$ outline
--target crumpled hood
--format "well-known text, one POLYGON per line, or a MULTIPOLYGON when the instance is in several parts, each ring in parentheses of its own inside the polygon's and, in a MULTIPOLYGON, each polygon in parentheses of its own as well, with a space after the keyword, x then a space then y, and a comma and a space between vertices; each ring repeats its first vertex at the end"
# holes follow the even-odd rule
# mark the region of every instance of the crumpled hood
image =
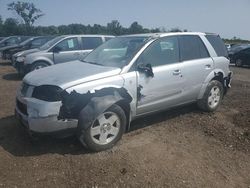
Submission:
POLYGON ((69 88, 69 87, 94 80, 111 76, 119 74, 122 70, 119 68, 112 67, 108 67, 86 63, 79 61, 70 61, 72 62, 63 63, 47 67, 37 70, 31 72, 25 76, 23 80, 28 84, 31 85, 35 86, 46 85, 55 85, 60 87, 63 89, 69 88))
POLYGON ((29 54, 34 53, 40 51, 38 48, 34 48, 36 49, 23 50, 25 51, 17 52, 15 55, 14 53, 14 57, 25 56, 29 54))

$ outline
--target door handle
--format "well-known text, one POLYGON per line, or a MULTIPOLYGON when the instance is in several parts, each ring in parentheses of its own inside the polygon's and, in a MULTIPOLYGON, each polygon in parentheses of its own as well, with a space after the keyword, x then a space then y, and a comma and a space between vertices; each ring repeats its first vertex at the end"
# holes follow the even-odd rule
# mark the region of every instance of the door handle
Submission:
POLYGON ((211 67, 211 64, 206 64, 205 67, 207 69, 211 69, 212 65, 211 67))
POLYGON ((180 75, 181 73, 181 71, 179 70, 174 70, 173 73, 173 75, 180 75))
POLYGON ((79 56, 81 54, 78 52, 76 52, 73 54, 79 56))

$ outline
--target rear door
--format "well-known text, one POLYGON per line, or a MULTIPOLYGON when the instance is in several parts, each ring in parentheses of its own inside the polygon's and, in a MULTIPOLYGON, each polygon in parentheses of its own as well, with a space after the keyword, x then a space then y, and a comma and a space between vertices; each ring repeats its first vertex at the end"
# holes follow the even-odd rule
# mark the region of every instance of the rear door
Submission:
POLYGON ((184 81, 185 79, 185 84, 183 88, 183 99, 182 97, 183 102, 189 102, 196 100, 203 83, 204 82, 206 78, 213 69, 214 68, 214 64, 212 59, 209 54, 206 47, 201 38, 197 35, 181 35, 183 36, 179 36, 180 48, 180 55, 182 63, 181 66, 182 74, 184 81))
POLYGON ((81 51, 79 43, 77 37, 71 37, 73 38, 69 38, 65 39, 57 44, 54 48, 60 49, 59 50, 59 52, 54 53, 54 64, 61 63, 74 60, 79 60, 81 59, 80 56, 81 51))
POLYGON ((81 57, 82 59, 89 53, 94 49, 96 48, 103 43, 102 37, 81 37, 81 44, 82 48, 81 57))

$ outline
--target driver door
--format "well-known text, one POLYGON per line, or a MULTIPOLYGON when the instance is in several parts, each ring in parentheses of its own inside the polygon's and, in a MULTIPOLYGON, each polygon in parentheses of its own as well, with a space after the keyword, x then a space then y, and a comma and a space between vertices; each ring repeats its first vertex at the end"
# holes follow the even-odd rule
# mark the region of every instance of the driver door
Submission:
POLYGON ((139 65, 146 66, 147 64, 151 64, 154 76, 148 76, 142 71, 137 70, 138 87, 137 111, 137 115, 140 115, 156 111, 170 107, 181 103, 182 89, 184 84, 184 80, 182 76, 181 69, 181 64, 179 60, 179 51, 178 38, 175 36, 170 36, 159 39, 155 41, 147 47, 137 60, 137 66, 139 65))

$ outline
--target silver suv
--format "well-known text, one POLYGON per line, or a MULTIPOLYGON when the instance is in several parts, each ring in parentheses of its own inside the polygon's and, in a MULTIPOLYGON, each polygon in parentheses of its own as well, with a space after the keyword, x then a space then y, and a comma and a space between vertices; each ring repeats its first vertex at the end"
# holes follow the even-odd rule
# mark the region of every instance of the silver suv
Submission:
POLYGON ((207 111, 212 111, 216 110, 230 85, 231 77, 227 55, 227 51, 224 44, 218 35, 201 33, 165 33, 161 34, 148 34, 121 36, 110 40, 91 52, 82 62, 76 61, 44 68, 30 73, 24 78, 22 86, 18 92, 16 103, 16 115, 31 133, 70 133, 72 129, 83 145, 94 151, 99 151, 112 147, 122 136, 125 130, 129 129, 131 121, 138 117, 169 108, 186 104, 196 102, 201 109, 207 111))
POLYGON ((115 36, 101 35, 68 35, 64 36, 60 36, 55 38, 39 48, 40 49, 35 49, 31 51, 28 51, 28 54, 20 56, 16 59, 15 66, 20 74, 25 74, 31 71, 55 64, 62 63, 69 61, 76 60, 80 60, 84 58, 87 54, 100 45, 106 41, 114 37, 115 36))

